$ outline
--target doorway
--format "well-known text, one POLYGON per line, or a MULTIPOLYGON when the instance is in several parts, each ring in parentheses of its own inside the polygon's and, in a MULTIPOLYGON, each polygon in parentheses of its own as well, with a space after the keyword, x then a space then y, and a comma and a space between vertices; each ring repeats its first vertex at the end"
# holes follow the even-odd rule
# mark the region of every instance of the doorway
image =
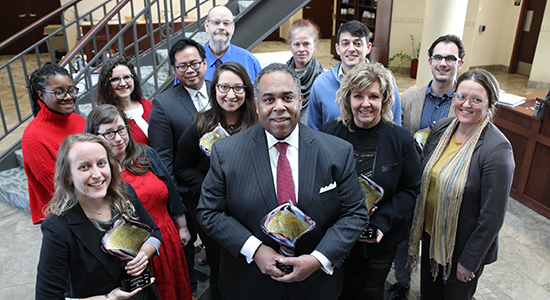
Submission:
POLYGON ((319 26, 321 33, 321 38, 325 39, 329 39, 332 34, 332 25, 333 21, 332 17, 333 9, 333 0, 311 0, 303 9, 303 18, 311 20, 319 26))
MULTIPOLYGON (((21 0, 19 1, 4 1, 0 13, 0 28, 3 28, 0 32, 0 42, 5 40, 61 6, 59 0, 21 0)), ((2 50, 0 50, 0 55, 13 55, 18 54, 44 37, 44 27, 49 24, 61 24, 60 15, 52 19, 47 23, 32 31, 23 37, 2 50)), ((48 50, 45 44, 40 47, 40 52, 47 52, 48 50)))
POLYGON ((520 14, 512 56, 508 73, 516 73, 528 76, 530 75, 531 69, 541 27, 545 8, 547 1, 523 0, 523 5, 520 14))

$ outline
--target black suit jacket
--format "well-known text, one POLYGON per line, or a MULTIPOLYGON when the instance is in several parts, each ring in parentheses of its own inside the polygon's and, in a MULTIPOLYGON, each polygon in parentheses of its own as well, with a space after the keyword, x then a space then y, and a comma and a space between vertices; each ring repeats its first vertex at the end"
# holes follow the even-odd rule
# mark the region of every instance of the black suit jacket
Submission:
MULTIPOLYGON (((410 211, 414 209, 417 195, 420 191, 421 175, 420 162, 411 133, 405 129, 396 125, 381 122, 378 145, 371 179, 384 188, 385 194, 371 218, 371 223, 382 230, 384 235, 380 243, 374 244, 363 243, 370 256, 384 253, 396 248, 398 244, 409 236, 409 232, 405 218, 410 211)), ((336 120, 323 124, 321 131, 332 134, 346 140, 351 133, 346 126, 336 120)))
MULTIPOLYGON (((488 264, 496 261, 498 253, 498 234, 503 224, 515 167, 514 159, 511 145, 504 135, 491 122, 483 130, 472 155, 458 220, 453 259, 453 267, 459 262, 468 270, 476 272, 481 265, 488 264)), ((440 119, 431 130, 421 156, 422 167, 424 168, 440 140, 445 130, 449 125, 453 118, 440 119)))
POLYGON ((297 241, 296 255, 309 254, 314 250, 319 251, 333 263, 335 270, 332 276, 319 269, 302 282, 288 284, 276 282, 268 276, 262 274, 255 263, 248 264, 240 251, 247 239, 252 235, 258 238, 266 245, 278 251, 280 246, 261 231, 260 220, 278 204, 269 158, 265 129, 259 124, 233 136, 220 140, 214 144, 211 159, 211 167, 203 183, 197 214, 207 234, 222 245, 220 272, 220 289, 226 299, 283 299, 285 293, 291 299, 335 299, 340 295, 342 287, 342 275, 341 262, 358 238, 366 223, 367 208, 363 201, 364 197, 355 174, 355 164, 351 144, 329 135, 318 132, 299 124, 299 171, 298 206, 316 222, 316 228, 297 241), (334 183, 334 188, 325 188, 334 183))
MULTIPOLYGON (((197 111, 188 92, 181 84, 177 84, 159 95, 152 100, 153 104, 149 118, 149 126, 148 133, 150 146, 156 150, 169 171, 173 173, 173 167, 176 155, 179 140, 182 134, 191 123, 194 115, 197 111)), ((187 186, 178 181, 178 190, 183 197, 189 190, 187 186)), ((210 81, 205 81, 207 90, 209 90, 210 81)))
MULTIPOLYGON (((107 294, 120 285, 120 274, 125 271, 121 267, 121 261, 113 256, 102 251, 101 242, 102 233, 96 228, 86 216, 80 205, 78 204, 62 216, 50 215, 41 224, 43 235, 36 285, 36 299, 52 300, 50 299, 81 298, 107 294)), ((141 203, 131 185, 125 184, 140 221, 150 226, 153 230, 152 235, 161 241, 161 232, 141 203)), ((159 300, 155 284, 151 287, 159 300)))

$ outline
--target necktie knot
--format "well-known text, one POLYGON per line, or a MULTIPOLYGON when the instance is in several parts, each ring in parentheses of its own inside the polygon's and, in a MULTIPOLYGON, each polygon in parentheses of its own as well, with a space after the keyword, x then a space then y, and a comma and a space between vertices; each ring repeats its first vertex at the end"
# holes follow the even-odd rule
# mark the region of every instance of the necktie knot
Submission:
POLYGON ((280 142, 275 145, 280 154, 286 155, 288 144, 285 142, 280 142))
POLYGON ((216 68, 223 63, 220 59, 217 59, 214 63, 214 64, 216 68))

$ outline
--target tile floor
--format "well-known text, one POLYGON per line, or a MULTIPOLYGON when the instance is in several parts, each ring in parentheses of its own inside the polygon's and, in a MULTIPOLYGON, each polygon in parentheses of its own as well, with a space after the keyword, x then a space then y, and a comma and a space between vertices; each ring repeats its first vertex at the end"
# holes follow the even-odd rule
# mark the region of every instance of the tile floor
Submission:
MULTIPOLYGON (((500 235, 499 258, 497 262, 486 267, 479 284, 475 299, 550 299, 550 221, 513 199, 510 199, 504 226, 500 235)), ((41 241, 41 234, 39 226, 33 226, 29 214, 0 200, 0 299, 33 299, 37 264, 41 241)), ((503 90, 516 94, 527 94, 545 92, 526 88, 528 78, 520 75, 494 72, 503 90)), ((319 55, 319 53, 328 53, 328 40, 321 40, 316 56, 325 68, 329 68, 337 62, 331 55, 319 55)), ((263 42, 252 52, 288 51, 288 46, 281 42, 263 42)), ((414 80, 402 74, 396 74, 396 81, 401 91, 415 84, 414 80)), ((419 299, 419 276, 418 271, 413 274, 411 291, 408 299, 419 299)), ((202 276, 199 291, 199 300, 209 300, 207 276, 202 276)), ((387 285, 395 282, 393 272, 388 276, 387 285)), ((199 267, 200 274, 208 274, 208 268, 199 267)))

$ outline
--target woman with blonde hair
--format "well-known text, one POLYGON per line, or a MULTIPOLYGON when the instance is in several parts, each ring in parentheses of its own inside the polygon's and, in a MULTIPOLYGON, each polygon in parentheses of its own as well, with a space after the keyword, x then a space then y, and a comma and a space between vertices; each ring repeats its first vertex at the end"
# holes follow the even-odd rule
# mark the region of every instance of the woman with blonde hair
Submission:
POLYGON ((122 182, 118 163, 103 140, 97 136, 85 133, 80 133, 66 137, 59 149, 56 163, 55 184, 56 191, 47 208, 47 217, 41 225, 43 236, 36 285, 36 299, 88 298, 93 299, 127 299, 134 296, 138 299, 160 299, 155 285, 137 289, 129 293, 122 290, 120 286, 123 272, 136 277, 145 271, 149 261, 156 254, 161 243, 161 235, 160 231, 137 197, 133 188, 122 182), (101 245, 102 236, 120 216, 146 224, 152 229, 151 236, 144 242, 135 258, 126 263, 114 256, 103 251, 101 245))
POLYGON ((340 300, 355 299, 384 299, 384 284, 391 267, 398 245, 409 236, 405 216, 413 209, 420 186, 420 174, 419 157, 415 147, 411 133, 407 130, 394 124, 391 109, 393 105, 395 81, 390 71, 378 63, 363 63, 354 67, 346 76, 337 94, 337 102, 340 107, 340 115, 338 119, 323 124, 321 131, 337 136, 351 143, 354 148, 357 175, 364 175, 379 185, 384 189, 384 195, 374 210, 370 207, 370 226, 376 230, 376 236, 369 239, 359 239, 344 262, 344 287, 340 300))

